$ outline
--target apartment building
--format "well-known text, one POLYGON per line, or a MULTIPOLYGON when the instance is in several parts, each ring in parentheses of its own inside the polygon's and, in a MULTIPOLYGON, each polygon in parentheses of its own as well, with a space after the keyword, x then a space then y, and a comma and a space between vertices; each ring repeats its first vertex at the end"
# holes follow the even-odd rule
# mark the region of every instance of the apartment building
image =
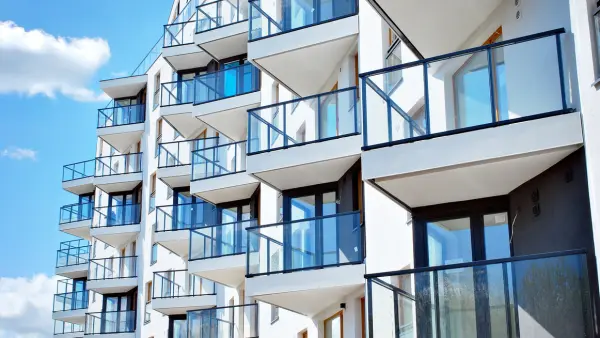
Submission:
POLYGON ((600 165, 599 106, 600 60, 600 5, 591 0, 459 0, 442 2, 427 0, 216 0, 175 0, 163 35, 130 76, 102 81, 100 88, 114 100, 98 111, 98 145, 91 159, 63 166, 63 188, 74 194, 74 204, 62 207, 59 228, 75 238, 59 245, 56 272, 60 277, 54 304, 55 336, 248 338, 527 337, 598 337, 598 268, 595 246, 600 240, 600 165))

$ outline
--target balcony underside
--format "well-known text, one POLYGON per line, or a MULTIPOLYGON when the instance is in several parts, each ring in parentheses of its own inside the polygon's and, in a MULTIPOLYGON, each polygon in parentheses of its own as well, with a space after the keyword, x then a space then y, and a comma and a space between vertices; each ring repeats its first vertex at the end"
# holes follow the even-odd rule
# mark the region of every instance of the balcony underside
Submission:
POLYGON ((216 295, 203 295, 201 296, 186 296, 171 298, 154 298, 152 301, 152 309, 165 315, 183 315, 187 313, 187 311, 198 310, 215 307, 217 306, 217 302, 216 295))
POLYGON ((246 54, 247 52, 248 36, 248 21, 246 20, 237 23, 213 29, 199 33, 196 33, 194 37, 194 43, 218 59, 224 59, 232 56, 246 54))
POLYGON ((431 0, 368 0, 375 8, 380 7, 385 13, 424 57, 430 57, 459 50, 462 45, 486 20, 490 14, 494 11, 503 0, 489 0, 485 1, 475 0, 436 1, 431 0), (440 38, 440 32, 444 32, 443 38, 440 38))
POLYGON ((416 207, 495 196, 504 195, 546 170, 583 145, 580 113, 570 113, 491 128, 483 129, 375 149, 363 152, 363 180, 368 180, 380 187, 410 207, 416 207))
POLYGON ((86 286, 87 289, 102 294, 124 293, 129 291, 137 287, 137 277, 132 277, 128 278, 118 278, 112 279, 92 280, 88 280, 86 286))
POLYGON ((281 34, 268 37, 248 43, 248 58, 260 69, 279 81, 294 92, 301 96, 308 96, 322 92, 327 81, 337 70, 340 63, 357 41, 358 33, 358 16, 353 16, 312 26, 281 34))
POLYGON ((301 314, 310 317, 314 316, 332 305, 344 302, 344 298, 364 288, 364 278, 365 268, 364 264, 356 264, 312 270, 301 271, 260 276, 253 277, 246 279, 246 295, 260 301, 266 302, 301 314))
POLYGON ((91 240, 90 233, 91 218, 86 220, 59 224, 59 230, 65 233, 81 238, 88 240, 91 240))
POLYGON ((141 172, 136 173, 119 174, 106 176, 97 176, 94 181, 95 185, 102 190, 107 193, 119 192, 124 191, 129 191, 134 189, 138 185, 142 182, 143 176, 141 172))
POLYGON ((194 107, 193 103, 165 106, 160 107, 160 115, 186 139, 191 139, 198 135, 202 130, 206 128, 206 125, 192 115, 194 107))
POLYGON ((204 67, 212 60, 211 56, 198 47, 195 43, 190 43, 176 46, 168 47, 162 49, 162 56, 176 71, 204 67))
POLYGON ((249 199, 255 191, 259 184, 258 180, 249 175, 245 171, 232 174, 192 181, 190 188, 191 193, 213 204, 217 204, 225 202, 247 199, 249 199))
POLYGON ((142 75, 125 77, 100 81, 100 88, 109 96, 113 99, 136 96, 147 84, 147 74, 142 75))
POLYGON ((101 138, 119 152, 122 153, 126 153, 131 147, 139 142, 144 131, 145 125, 144 123, 134 123, 136 124, 131 124, 107 127, 97 129, 97 136, 101 138))
POLYGON ((86 263, 55 268, 55 274, 64 277, 71 279, 87 277, 88 273, 88 263, 86 263))
POLYGON ((234 255, 190 261, 188 263, 188 272, 229 287, 236 288, 244 282, 246 270, 246 255, 242 254, 234 255))
POLYGON ((258 107, 261 101, 260 91, 256 91, 249 93, 230 97, 219 100, 198 104, 193 109, 194 116, 221 133, 234 141, 242 141, 246 139, 247 129, 247 123, 248 115, 247 110, 258 107))
POLYGON ((352 166, 360 157, 362 139, 360 135, 353 135, 325 141, 291 147, 247 156, 247 172, 252 174, 280 190, 284 190, 313 185, 338 181, 352 166))
POLYGON ((182 230, 166 231, 160 231, 154 233, 154 242, 158 243, 167 249, 173 252, 182 258, 187 258, 189 254, 190 229, 180 229, 182 230))
POLYGON ((52 319, 75 324, 81 324, 81 325, 85 324, 85 315, 87 311, 87 308, 83 309, 53 312, 52 319))
POLYGON ((89 176, 91 177, 87 177, 68 181, 62 182, 63 189, 74 194, 79 195, 85 194, 89 193, 94 192, 95 188, 94 183, 94 176, 89 176))
POLYGON ((133 239, 139 234, 141 227, 139 223, 137 224, 119 226, 115 226, 93 227, 91 230, 91 236, 98 239, 103 242, 115 248, 119 248, 123 246, 133 239))
POLYGON ((190 186, 191 165, 181 165, 172 167, 158 168, 157 171, 157 178, 161 180, 171 188, 186 187, 190 186))

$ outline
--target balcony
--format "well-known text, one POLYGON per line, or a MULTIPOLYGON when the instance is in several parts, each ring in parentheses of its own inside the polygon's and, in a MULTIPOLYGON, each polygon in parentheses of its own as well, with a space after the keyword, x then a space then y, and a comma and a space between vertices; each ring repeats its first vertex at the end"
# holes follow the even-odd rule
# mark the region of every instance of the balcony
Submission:
POLYGON ((236 338, 254 338, 259 337, 258 314, 258 304, 241 305, 214 308, 188 312, 187 317, 188 326, 187 330, 189 337, 217 338, 221 337, 236 338))
POLYGON ((356 0, 329 1, 318 0, 308 3, 295 0, 288 2, 277 1, 271 2, 261 2, 254 0, 249 2, 250 12, 250 20, 248 50, 248 58, 259 68, 300 96, 307 96, 317 94, 325 84, 332 74, 337 72, 338 66, 357 41, 359 31, 358 18, 358 5, 356 0), (319 67, 313 66, 316 61, 319 67))
POLYGON ((249 62, 240 66, 222 69, 216 72, 199 75, 194 78, 194 108, 193 115, 222 134, 235 141, 241 141, 246 139, 247 110, 260 106, 260 71, 249 62))
POLYGON ((194 43, 218 60, 225 59, 232 56, 246 54, 247 50, 248 19, 247 15, 248 11, 248 4, 247 0, 217 0, 219 1, 209 2, 197 7, 196 20, 196 33, 194 37, 194 43))
POLYGON ((215 307, 217 304, 215 283, 187 273, 187 270, 169 270, 171 271, 154 272, 153 280, 152 309, 166 315, 184 315, 189 311, 215 307))
POLYGON ((107 193, 133 190, 137 186, 142 183, 143 179, 142 171, 143 153, 131 153, 129 154, 115 155, 96 158, 96 169, 94 183, 97 187, 107 193))
POLYGON ((195 18, 191 18, 187 21, 164 25, 164 41, 162 51, 163 58, 170 64, 173 69, 177 71, 181 70, 198 68, 206 66, 212 59, 211 55, 201 49, 198 45, 194 43, 194 38, 196 27, 196 22, 195 18))
POLYGON ((192 153, 192 178, 190 189, 191 193, 211 203, 216 204, 231 201, 249 199, 255 191, 259 184, 257 180, 249 175, 245 172, 246 160, 246 141, 230 143, 197 150, 192 153))
POLYGON ((249 110, 247 172, 270 184, 279 190, 283 190, 337 181, 360 158, 361 148, 360 123, 357 104, 357 87, 353 87, 257 108, 249 110))
POLYGON ((188 270, 191 273, 227 286, 236 288, 245 281, 246 247, 246 239, 247 235, 246 228, 254 226, 258 223, 256 219, 207 226, 190 231, 190 238, 188 270))
POLYGON ((85 335, 100 335, 103 337, 135 338, 136 320, 136 311, 108 311, 106 312, 87 313, 86 316, 85 335))
POLYGON ((125 153, 140 140, 144 130, 145 114, 145 104, 139 104, 123 106, 118 106, 115 102, 115 107, 106 108, 98 110, 98 116, 97 135, 109 144, 119 152, 125 153))
POLYGON ((127 204, 125 205, 115 205, 107 207, 99 207, 95 208, 94 218, 92 222, 91 232, 91 236, 115 248, 119 248, 125 245, 137 236, 141 229, 141 204, 127 204))
POLYGON ((135 69, 130 75, 130 76, 105 80, 100 81, 100 88, 109 96, 114 99, 136 96, 147 84, 147 72, 156 61, 161 54, 161 48, 163 41, 163 35, 153 46, 135 69))
POLYGON ((90 240, 90 228, 94 203, 90 203, 79 203, 63 206, 60 210, 60 216, 59 227, 60 231, 70 234, 74 236, 90 240))
POLYGON ((87 289, 102 294, 125 293, 137 287, 137 256, 126 256, 124 257, 115 257, 95 259, 90 259, 87 289))
POLYGON ((161 180, 171 188, 184 187, 190 187, 190 181, 192 156, 192 152, 197 149, 201 149, 214 146, 218 143, 218 137, 206 138, 191 140, 163 143, 159 144, 158 168, 157 173, 157 178, 161 180))
POLYGON ((59 249, 57 252, 57 256, 55 274, 67 278, 80 278, 88 275, 88 263, 90 256, 90 251, 91 247, 88 241, 84 240, 73 240, 60 243, 59 249))
POLYGON ((77 195, 81 195, 95 192, 94 182, 95 164, 95 159, 93 159, 62 166, 63 170, 62 185, 63 189, 77 195))
POLYGON ((561 29, 501 42, 362 74, 363 131, 364 145, 362 174, 364 180, 381 188, 410 208, 465 200, 504 195, 546 170, 583 145, 580 114, 569 108, 561 47, 561 29), (402 80, 396 85, 388 85, 389 78, 402 80))
POLYGON ((342 302, 345 297, 364 287, 363 238, 359 212, 352 212, 247 228, 248 234, 248 243, 246 292, 247 296, 311 317, 334 304, 342 302))
POLYGON ((433 337, 435 332, 445 332, 447 336, 489 337, 593 337, 592 299, 587 266, 587 255, 581 250, 448 265, 367 275, 367 318, 369 337, 400 337, 433 337))
POLYGON ((76 324, 81 324, 82 326, 85 322, 85 313, 87 312, 88 304, 88 290, 75 291, 72 280, 66 279, 68 280, 58 280, 57 294, 54 295, 53 314, 52 316, 54 320, 76 324))
POLYGON ((66 322, 58 321, 54 321, 54 338, 82 338, 84 334, 84 325, 78 324, 74 324, 66 322))
POLYGON ((204 123, 194 117, 192 113, 194 110, 194 100, 195 94, 194 79, 188 79, 184 80, 161 83, 160 102, 161 102, 160 115, 181 134, 184 138, 189 139, 197 135, 206 127, 204 123))
POLYGON ((216 210, 215 206, 204 202, 191 203, 163 206, 156 207, 156 226, 153 240, 181 257, 187 257, 189 253, 190 229, 202 227, 216 222, 216 210))

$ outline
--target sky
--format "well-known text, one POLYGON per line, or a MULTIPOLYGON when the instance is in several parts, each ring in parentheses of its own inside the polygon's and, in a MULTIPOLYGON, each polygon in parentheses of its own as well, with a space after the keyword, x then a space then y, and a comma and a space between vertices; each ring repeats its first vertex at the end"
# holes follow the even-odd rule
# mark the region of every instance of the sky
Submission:
POLYGON ((76 196, 64 191, 61 184, 63 165, 90 159, 95 156, 97 111, 108 103, 108 99, 99 89, 98 80, 128 75, 132 72, 161 35, 173 0, 105 0, 101 1, 77 0, 22 0, 16 1, 0 0, 0 277, 0 338, 26 338, 49 337, 52 333, 52 295, 57 287, 54 272, 56 253, 60 242, 74 238, 58 231, 59 211, 61 206, 77 202, 76 196))

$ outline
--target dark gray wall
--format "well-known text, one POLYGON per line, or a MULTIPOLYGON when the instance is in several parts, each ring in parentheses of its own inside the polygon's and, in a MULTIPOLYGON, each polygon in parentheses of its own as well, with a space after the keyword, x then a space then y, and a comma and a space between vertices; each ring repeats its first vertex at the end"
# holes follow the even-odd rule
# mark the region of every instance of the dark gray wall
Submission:
POLYGON ((512 191, 509 195, 511 221, 516 217, 514 226, 513 248, 515 256, 585 248, 593 254, 594 250, 584 152, 581 148, 541 174, 512 191), (535 207, 539 210, 539 215, 535 215, 535 207))

